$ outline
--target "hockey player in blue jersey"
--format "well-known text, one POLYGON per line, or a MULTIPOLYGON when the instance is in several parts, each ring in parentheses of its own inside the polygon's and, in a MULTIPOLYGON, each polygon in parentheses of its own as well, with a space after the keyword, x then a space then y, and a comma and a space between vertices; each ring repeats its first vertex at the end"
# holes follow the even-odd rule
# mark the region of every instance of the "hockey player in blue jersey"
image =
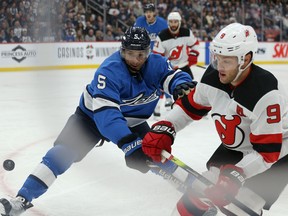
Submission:
POLYGON ((154 42, 155 42, 158 35, 162 30, 168 28, 168 26, 167 21, 163 18, 156 15, 155 9, 155 5, 153 3, 149 3, 145 5, 144 6, 144 15, 137 18, 135 23, 134 26, 143 27, 148 31, 150 38, 151 42, 150 46, 151 50, 153 50, 154 42))
MULTIPOLYGON (((164 29, 168 28, 168 25, 166 20, 161 17, 157 16, 155 10, 155 6, 153 3, 149 3, 144 5, 144 15, 137 18, 136 22, 135 22, 134 26, 143 27, 148 31, 150 38, 151 42, 150 46, 151 50, 153 50, 154 44, 159 33, 164 29)), ((165 103, 165 107, 170 107, 172 104, 172 99, 170 95, 166 93, 165 95, 166 99, 165 103)), ((154 112, 154 116, 160 116, 160 114, 161 100, 160 100, 156 107, 154 112)), ((164 92, 161 97, 162 99, 164 95, 164 92)))
POLYGON ((143 152, 141 146, 143 137, 150 129, 146 120, 151 116, 159 98, 162 89, 177 97, 183 94, 183 90, 187 90, 187 84, 192 85, 190 76, 185 72, 173 70, 169 60, 159 55, 150 53, 150 39, 147 32, 144 28, 136 27, 129 27, 122 38, 121 49, 113 54, 104 61, 96 72, 93 80, 87 86, 80 99, 80 102, 74 114, 69 118, 67 123, 56 140, 53 147, 48 151, 36 168, 28 177, 18 192, 17 197, 8 200, 4 198, 0 199, 0 215, 11 216, 18 216, 33 205, 31 203, 33 199, 37 198, 46 192, 56 179, 58 175, 63 174, 73 163, 81 161, 86 155, 90 151, 94 148, 96 144, 102 140, 111 141, 124 151, 126 164, 130 168, 138 170, 143 173, 149 172, 150 167, 145 163, 150 159, 143 152))

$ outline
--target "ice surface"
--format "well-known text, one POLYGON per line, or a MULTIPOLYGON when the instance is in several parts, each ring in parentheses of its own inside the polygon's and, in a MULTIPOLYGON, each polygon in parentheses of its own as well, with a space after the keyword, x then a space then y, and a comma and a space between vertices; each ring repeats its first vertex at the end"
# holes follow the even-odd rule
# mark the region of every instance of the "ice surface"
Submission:
MULTIPOLYGON (((68 118, 75 110, 81 93, 87 83, 91 81, 95 71, 91 70, 51 71, 28 72, 0 73, 0 105, 1 109, 0 116, 0 158, 2 162, 8 158, 13 159, 16 164, 14 171, 8 172, 0 167, 0 196, 14 196, 22 185, 27 176, 41 160, 41 158, 52 145, 56 137, 62 129, 68 118)), ((128 169, 125 165, 122 152, 112 143, 105 143, 103 147, 93 149, 83 161, 73 165, 64 175, 59 176, 48 192, 33 202, 35 207, 28 211, 23 215, 36 216, 136 216, 169 216, 181 194, 173 189, 170 185, 158 176, 151 173, 145 175, 133 170, 128 169)), ((220 142, 211 120, 206 119, 192 124, 177 134, 177 138, 173 147, 173 154, 199 172, 204 171, 206 161, 218 146, 220 142)), ((288 196, 288 190, 286 189, 271 210, 263 215, 283 216, 288 214, 287 204, 288 196)), ((281 80, 288 89, 288 69, 281 65, 271 66, 264 65, 263 67, 268 68, 281 80)), ((194 74, 197 80, 202 74, 204 69, 193 67, 194 74)), ((151 119, 148 123, 152 123, 156 120, 151 119)))

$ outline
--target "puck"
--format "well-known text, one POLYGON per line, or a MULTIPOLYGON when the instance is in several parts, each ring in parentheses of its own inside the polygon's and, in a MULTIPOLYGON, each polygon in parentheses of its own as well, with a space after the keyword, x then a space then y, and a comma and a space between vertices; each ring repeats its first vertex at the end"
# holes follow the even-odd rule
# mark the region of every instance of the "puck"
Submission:
POLYGON ((4 169, 8 171, 12 171, 14 169, 15 165, 14 161, 12 160, 8 159, 4 161, 3 164, 4 169))

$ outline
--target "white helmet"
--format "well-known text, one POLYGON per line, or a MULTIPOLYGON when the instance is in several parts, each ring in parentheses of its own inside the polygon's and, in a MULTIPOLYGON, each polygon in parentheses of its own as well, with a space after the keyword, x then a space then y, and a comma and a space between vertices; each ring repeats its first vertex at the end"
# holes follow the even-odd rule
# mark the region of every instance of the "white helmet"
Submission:
POLYGON ((176 31, 175 32, 179 32, 178 31, 181 26, 181 16, 179 12, 170 12, 167 18, 168 22, 168 25, 171 32, 173 32, 175 31, 172 31, 169 25, 169 21, 172 20, 177 20, 179 21, 179 25, 176 31))
POLYGON ((227 26, 220 31, 213 40, 210 45, 210 51, 212 55, 218 54, 225 56, 234 56, 238 57, 239 69, 239 74, 247 68, 253 61, 258 48, 258 43, 257 36, 254 30, 251 26, 245 25, 238 23, 232 23, 227 26), (244 69, 240 69, 244 63, 245 55, 250 52, 252 52, 252 58, 250 63, 244 69))

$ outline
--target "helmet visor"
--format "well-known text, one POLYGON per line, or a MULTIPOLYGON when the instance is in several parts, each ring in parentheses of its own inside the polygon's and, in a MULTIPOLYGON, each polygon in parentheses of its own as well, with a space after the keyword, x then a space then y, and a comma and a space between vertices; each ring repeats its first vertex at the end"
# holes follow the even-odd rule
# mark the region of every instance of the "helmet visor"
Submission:
POLYGON ((150 53, 150 48, 143 50, 138 50, 124 49, 122 52, 122 56, 127 60, 131 60, 135 59, 141 61, 146 60, 148 57, 150 53))
POLYGON ((231 70, 235 69, 239 67, 238 57, 236 56, 226 56, 214 53, 215 52, 210 52, 210 56, 211 64, 214 69, 219 70, 223 69, 226 70, 231 70))

